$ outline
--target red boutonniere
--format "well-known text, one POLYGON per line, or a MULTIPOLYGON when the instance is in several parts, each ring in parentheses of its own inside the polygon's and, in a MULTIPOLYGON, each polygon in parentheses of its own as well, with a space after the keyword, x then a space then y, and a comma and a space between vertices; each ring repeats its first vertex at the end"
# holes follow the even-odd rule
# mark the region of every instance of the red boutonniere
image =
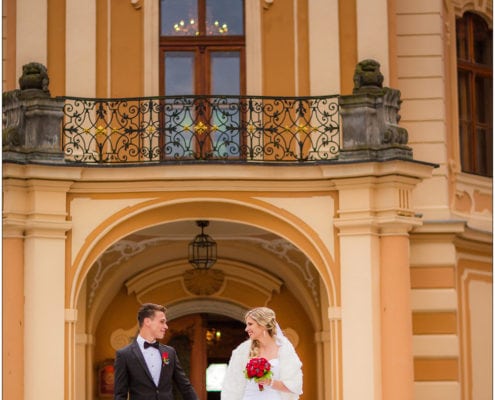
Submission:
POLYGON ((163 352, 162 355, 162 360, 164 365, 168 365, 170 362, 169 356, 167 352, 163 352))

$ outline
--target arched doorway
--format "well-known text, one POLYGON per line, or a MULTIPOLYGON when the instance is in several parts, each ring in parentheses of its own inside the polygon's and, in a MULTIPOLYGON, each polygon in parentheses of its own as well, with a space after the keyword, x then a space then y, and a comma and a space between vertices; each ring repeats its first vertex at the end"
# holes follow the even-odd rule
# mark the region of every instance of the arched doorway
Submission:
MULTIPOLYGON (((76 360, 76 369, 86 369, 89 373, 88 382, 94 381, 92 393, 98 385, 98 377, 93 375, 94 366, 114 356, 116 348, 135 336, 137 329, 135 316, 140 304, 149 301, 167 305, 170 322, 182 316, 197 314, 217 314, 242 321, 245 310, 254 306, 266 305, 275 309, 282 328, 288 328, 299 343, 298 351, 305 362, 305 374, 312 379, 304 393, 311 398, 318 398, 317 387, 323 383, 321 357, 317 355, 332 337, 321 333, 326 329, 321 317, 328 302, 328 294, 323 290, 319 273, 304 252, 282 236, 257 226, 239 222, 212 219, 208 232, 219 243, 219 259, 212 269, 221 272, 223 276, 221 284, 212 292, 207 295, 200 295, 188 286, 184 276, 191 267, 187 261, 187 244, 198 231, 194 219, 188 219, 154 225, 137 230, 128 228, 129 233, 105 249, 87 273, 85 283, 81 288, 79 303, 86 316, 78 320, 76 329, 92 338, 93 345, 86 345, 85 356, 76 360)), ((201 373, 205 377, 206 363, 201 373)), ((251 212, 256 220, 256 212, 251 212)))
MULTIPOLYGON (((195 383, 195 388, 200 396, 209 400, 215 400, 220 398, 220 392, 226 367, 233 349, 246 339, 246 335, 244 331, 244 324, 240 321, 224 315, 209 313, 203 313, 183 316, 169 321, 169 330, 163 342, 175 348, 184 369, 195 383)), ((176 398, 181 399, 177 393, 176 398)))

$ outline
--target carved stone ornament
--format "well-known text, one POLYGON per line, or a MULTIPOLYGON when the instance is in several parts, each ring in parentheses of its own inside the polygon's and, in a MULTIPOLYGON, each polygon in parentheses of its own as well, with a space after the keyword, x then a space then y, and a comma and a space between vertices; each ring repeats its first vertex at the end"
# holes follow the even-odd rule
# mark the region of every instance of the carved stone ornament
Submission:
POLYGON ((48 88, 49 80, 46 66, 36 62, 32 62, 27 64, 23 65, 22 71, 22 75, 19 79, 20 90, 36 89, 43 92, 49 97, 49 92, 48 88))
POLYGON ((354 84, 353 94, 365 92, 374 92, 381 91, 383 84, 384 77, 380 71, 380 64, 376 61, 371 59, 367 59, 362 61, 357 64, 353 78, 354 84))
POLYGON ((219 291, 223 284, 225 276, 223 272, 215 269, 201 270, 192 269, 184 272, 184 283, 186 290, 192 294, 200 296, 203 295, 213 295, 219 291))

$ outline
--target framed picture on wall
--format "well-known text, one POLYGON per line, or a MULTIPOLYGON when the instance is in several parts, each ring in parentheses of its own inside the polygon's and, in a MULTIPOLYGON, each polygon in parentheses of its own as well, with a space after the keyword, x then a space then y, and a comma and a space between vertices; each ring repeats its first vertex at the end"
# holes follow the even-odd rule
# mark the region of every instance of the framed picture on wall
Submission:
POLYGON ((114 359, 108 359, 101 363, 98 367, 97 373, 98 397, 103 398, 112 398, 114 394, 114 359))

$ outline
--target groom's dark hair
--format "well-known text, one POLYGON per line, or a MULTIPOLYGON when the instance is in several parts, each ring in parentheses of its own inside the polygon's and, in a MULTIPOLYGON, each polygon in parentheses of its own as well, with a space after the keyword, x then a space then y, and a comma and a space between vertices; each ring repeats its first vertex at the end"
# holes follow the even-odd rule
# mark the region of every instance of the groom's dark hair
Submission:
POLYGON ((140 308, 138 312, 137 319, 138 319, 139 327, 141 328, 143 324, 145 318, 153 318, 155 314, 155 312, 161 312, 166 313, 166 308, 163 306, 158 304, 150 303, 144 303, 140 308))

